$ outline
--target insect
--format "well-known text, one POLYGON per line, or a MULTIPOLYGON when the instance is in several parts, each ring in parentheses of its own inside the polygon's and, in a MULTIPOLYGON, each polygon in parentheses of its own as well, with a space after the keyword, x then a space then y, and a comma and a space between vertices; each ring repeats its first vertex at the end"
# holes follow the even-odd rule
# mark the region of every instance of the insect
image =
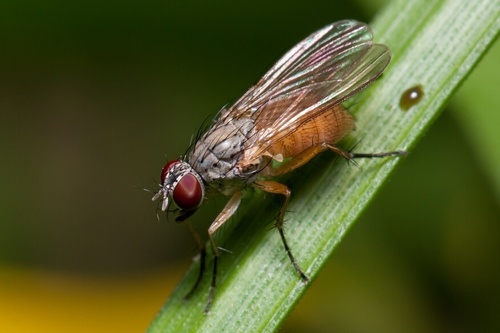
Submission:
POLYGON ((381 157, 403 155, 405 151, 397 151, 378 153, 352 153, 334 145, 354 129, 354 117, 340 104, 364 88, 380 76, 390 61, 390 50, 383 44, 374 44, 371 29, 365 24, 351 20, 345 20, 327 26, 309 36, 290 50, 253 86, 231 106, 222 108, 212 124, 180 159, 168 162, 162 169, 160 188, 152 199, 161 201, 161 211, 169 211, 172 200, 178 208, 176 221, 187 223, 200 249, 200 268, 198 277, 187 298, 196 290, 202 278, 205 267, 206 252, 204 244, 186 219, 194 213, 209 192, 219 192, 231 198, 207 230, 213 257, 212 279, 205 313, 209 313, 216 287, 217 267, 220 251, 215 241, 214 234, 237 211, 244 189, 253 187, 269 193, 283 196, 284 200, 275 223, 290 261, 303 281, 308 281, 308 277, 300 267, 287 243, 283 227, 284 216, 291 192, 287 186, 273 179, 278 176, 286 174, 306 163, 319 153, 328 150, 348 159, 381 157))
POLYGON ((421 85, 417 85, 415 86, 410 88, 404 91, 401 96, 400 101, 400 106, 403 110, 407 110, 413 106, 419 103, 422 98, 424 94, 423 89, 421 85))

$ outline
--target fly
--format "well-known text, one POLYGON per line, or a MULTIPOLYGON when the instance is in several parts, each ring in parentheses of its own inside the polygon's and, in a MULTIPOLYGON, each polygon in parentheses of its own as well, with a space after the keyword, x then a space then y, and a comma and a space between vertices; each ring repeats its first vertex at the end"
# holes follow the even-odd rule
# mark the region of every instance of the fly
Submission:
MULTIPOLYGON (((212 279, 205 313, 209 313, 216 287, 217 267, 220 251, 215 241, 214 234, 236 211, 240 203, 243 189, 253 187, 269 193, 280 195, 285 199, 276 220, 276 226, 289 259, 302 280, 307 282, 308 278, 297 262, 287 242, 283 227, 284 215, 292 192, 287 186, 274 180, 278 176, 286 174, 306 163, 319 153, 328 150, 347 159, 383 157, 405 155, 404 150, 378 153, 354 153, 342 149, 334 145, 355 129, 354 118, 342 105, 344 101, 363 89, 380 76, 390 61, 391 55, 387 46, 373 43, 373 34, 366 24, 351 20, 344 20, 327 26, 309 36, 290 50, 252 87, 237 101, 231 106, 223 108, 212 125, 180 159, 168 162, 162 169, 160 189, 152 199, 161 201, 161 211, 168 211, 172 200, 178 208, 176 222, 183 222, 197 210, 208 192, 219 192, 231 198, 210 226, 208 232, 213 258, 212 279)), ((196 282, 186 298, 192 295, 199 285, 205 268, 206 247, 190 224, 186 222, 200 249, 200 269, 196 282)))

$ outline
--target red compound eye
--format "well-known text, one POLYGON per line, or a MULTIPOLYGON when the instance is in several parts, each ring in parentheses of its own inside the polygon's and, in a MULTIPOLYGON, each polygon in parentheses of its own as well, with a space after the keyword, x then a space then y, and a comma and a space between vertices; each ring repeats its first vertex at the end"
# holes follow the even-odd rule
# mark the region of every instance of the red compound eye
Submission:
POLYGON ((161 172, 161 185, 164 185, 164 183, 166 175, 171 168, 176 164, 180 162, 180 160, 172 160, 165 164, 161 172))
POLYGON ((175 187, 172 194, 173 199, 179 208, 186 211, 195 209, 200 205, 203 197, 203 192, 202 185, 196 176, 190 173, 186 173, 181 179, 175 187))

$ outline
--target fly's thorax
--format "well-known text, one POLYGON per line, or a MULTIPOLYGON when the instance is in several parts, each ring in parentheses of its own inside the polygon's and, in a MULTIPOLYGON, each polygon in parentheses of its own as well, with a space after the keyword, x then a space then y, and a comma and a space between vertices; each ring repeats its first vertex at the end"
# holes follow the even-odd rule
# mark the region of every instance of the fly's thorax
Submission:
POLYGON ((208 184, 219 189, 223 187, 225 183, 237 183, 241 181, 245 181, 253 175, 237 165, 244 153, 245 149, 251 145, 254 138, 254 121, 250 118, 243 117, 222 123, 217 123, 204 134, 198 141, 189 156, 188 161, 192 166, 208 184))
POLYGON ((166 211, 169 206, 170 197, 182 211, 192 211, 199 207, 205 196, 205 189, 203 181, 201 177, 192 167, 189 163, 179 160, 175 160, 167 163, 163 168, 161 174, 161 180, 160 189, 152 199, 154 201, 160 199, 162 200, 162 210, 166 211))

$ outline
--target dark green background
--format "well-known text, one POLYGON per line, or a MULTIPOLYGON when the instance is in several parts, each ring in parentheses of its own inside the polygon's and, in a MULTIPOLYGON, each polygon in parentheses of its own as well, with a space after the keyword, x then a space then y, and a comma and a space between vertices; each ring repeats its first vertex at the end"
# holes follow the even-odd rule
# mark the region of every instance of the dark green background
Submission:
MULTIPOLYGON (((166 159, 181 155, 204 120, 225 104, 235 100, 287 50, 306 35, 327 24, 347 17, 369 22, 376 9, 363 9, 361 2, 329 1, 177 1, 106 1, 65 2, 61 1, 29 2, 3 1, 0 7, 0 265, 51 270, 62 274, 119 275, 136 274, 153 269, 168 267, 179 261, 188 261, 195 252, 187 230, 163 218, 157 223, 156 206, 142 188, 156 190, 160 171, 166 159)), ((500 310, 500 218, 498 202, 481 167, 454 111, 461 105, 453 102, 407 159, 346 238, 282 331, 329 331, 336 329, 343 332, 384 331, 407 326, 408 331, 488 331, 500 327, 497 317, 500 310)), ((214 212, 194 216, 194 222, 206 225, 214 212)), ((208 205, 215 211, 223 206, 221 199, 208 205)))

